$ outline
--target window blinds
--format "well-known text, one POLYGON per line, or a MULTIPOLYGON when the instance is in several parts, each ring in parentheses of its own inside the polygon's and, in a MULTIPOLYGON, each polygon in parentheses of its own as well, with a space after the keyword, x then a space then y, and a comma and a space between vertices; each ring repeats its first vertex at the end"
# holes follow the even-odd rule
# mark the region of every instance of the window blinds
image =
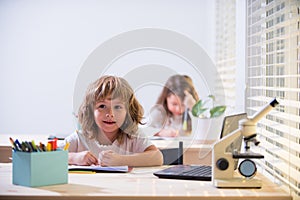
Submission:
POLYGON ((247 87, 246 110, 249 116, 253 114, 272 99, 276 97, 280 103, 275 110, 271 112, 262 120, 258 124, 257 131, 261 144, 257 147, 251 149, 263 154, 265 158, 257 161, 264 171, 265 174, 284 186, 295 196, 300 196, 300 60, 300 0, 249 0, 247 4, 247 87))

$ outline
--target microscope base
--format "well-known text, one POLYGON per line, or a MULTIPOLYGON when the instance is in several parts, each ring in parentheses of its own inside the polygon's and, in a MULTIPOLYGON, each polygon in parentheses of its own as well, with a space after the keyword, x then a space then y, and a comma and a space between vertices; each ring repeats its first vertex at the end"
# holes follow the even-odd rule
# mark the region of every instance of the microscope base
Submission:
POLYGON ((235 177, 237 178, 227 179, 215 179, 213 183, 215 187, 222 188, 261 188, 262 184, 260 179, 253 178, 249 179, 241 178, 235 177))

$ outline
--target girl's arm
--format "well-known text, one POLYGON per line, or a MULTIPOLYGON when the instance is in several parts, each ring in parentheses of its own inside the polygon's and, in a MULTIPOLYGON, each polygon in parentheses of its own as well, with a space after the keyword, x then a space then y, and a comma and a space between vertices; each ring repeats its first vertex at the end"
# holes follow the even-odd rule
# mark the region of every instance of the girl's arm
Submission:
POLYGON ((179 131, 172 128, 167 128, 169 129, 163 129, 155 134, 154 136, 167 137, 177 137, 179 133, 179 131))
POLYGON ((101 163, 99 163, 103 166, 121 166, 125 165, 134 167, 147 166, 159 166, 163 164, 163 156, 161 152, 153 145, 150 145, 144 152, 140 153, 137 153, 129 155, 121 155, 114 152, 110 150, 108 151, 103 151, 102 154, 101 163))
POLYGON ((72 165, 98 165, 98 158, 95 156, 89 151, 84 151, 82 152, 69 152, 68 159, 68 163, 72 165))

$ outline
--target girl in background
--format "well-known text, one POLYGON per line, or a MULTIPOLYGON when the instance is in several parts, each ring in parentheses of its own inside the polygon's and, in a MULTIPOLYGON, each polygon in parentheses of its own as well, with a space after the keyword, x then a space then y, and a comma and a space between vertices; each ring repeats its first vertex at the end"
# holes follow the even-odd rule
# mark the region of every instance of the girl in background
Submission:
POLYGON ((172 75, 167 81, 157 101, 155 106, 151 109, 150 114, 150 127, 160 128, 160 131, 154 134, 155 136, 168 137, 175 137, 181 135, 187 135, 191 133, 192 127, 191 118, 188 112, 199 99, 198 95, 193 84, 192 80, 189 76, 185 75, 172 75))
POLYGON ((65 138, 65 142, 70 143, 69 150, 69 164, 80 165, 91 165, 114 166, 128 165, 129 166, 149 166, 162 165, 163 159, 161 152, 148 140, 148 138, 139 132, 138 127, 141 122, 143 115, 143 108, 137 100, 132 89, 126 80, 122 78, 114 76, 103 76, 90 85, 87 90, 84 100, 79 110, 78 116, 79 122, 81 126, 81 130, 76 132, 65 138))

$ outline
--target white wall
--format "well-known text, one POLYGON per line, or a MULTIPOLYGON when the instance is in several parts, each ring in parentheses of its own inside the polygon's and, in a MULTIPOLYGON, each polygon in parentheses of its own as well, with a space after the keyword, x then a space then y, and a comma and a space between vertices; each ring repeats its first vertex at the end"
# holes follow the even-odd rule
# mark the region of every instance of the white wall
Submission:
POLYGON ((214 10, 212 1, 200 0, 118 0, 103 1, 99 0, 63 0, 0 0, 0 92, 1 96, 0 105, 0 134, 50 134, 65 135, 71 133, 74 129, 72 113, 73 109, 72 101, 75 82, 81 67, 91 52, 104 42, 114 36, 124 32, 146 27, 167 29, 175 31, 188 37, 198 43, 212 58, 214 53, 214 10))

